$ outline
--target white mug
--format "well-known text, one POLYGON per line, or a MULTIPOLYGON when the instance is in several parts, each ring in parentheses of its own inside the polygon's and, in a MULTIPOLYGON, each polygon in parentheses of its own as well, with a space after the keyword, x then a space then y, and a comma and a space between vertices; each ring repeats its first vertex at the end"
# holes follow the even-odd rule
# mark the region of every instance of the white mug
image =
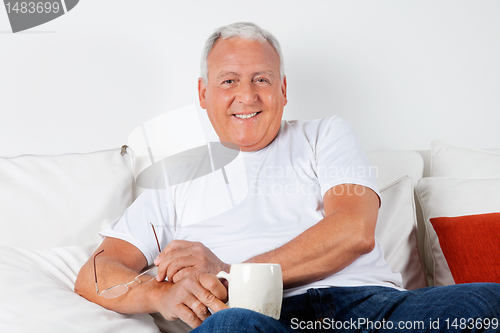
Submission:
POLYGON ((277 319, 280 317, 283 294, 283 286, 281 266, 277 264, 245 263, 240 264, 235 264, 231 265, 229 274, 223 271, 218 273, 216 277, 225 279, 229 282, 228 298, 229 296, 228 306, 249 309, 271 317, 277 319))

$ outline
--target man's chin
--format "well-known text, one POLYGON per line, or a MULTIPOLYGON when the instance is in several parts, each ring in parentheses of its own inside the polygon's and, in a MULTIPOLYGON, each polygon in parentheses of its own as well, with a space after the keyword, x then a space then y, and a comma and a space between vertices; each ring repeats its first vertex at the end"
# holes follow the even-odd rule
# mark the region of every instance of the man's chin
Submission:
POLYGON ((251 143, 249 142, 238 142, 236 143, 241 151, 254 151, 259 150, 263 148, 269 144, 270 143, 267 143, 258 141, 256 142, 251 143))

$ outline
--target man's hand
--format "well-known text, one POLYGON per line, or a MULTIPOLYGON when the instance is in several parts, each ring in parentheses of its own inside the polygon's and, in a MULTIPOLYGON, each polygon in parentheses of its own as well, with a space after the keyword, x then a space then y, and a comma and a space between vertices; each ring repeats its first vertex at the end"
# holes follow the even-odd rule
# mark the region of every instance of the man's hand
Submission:
POLYGON ((204 272, 205 273, 217 274, 221 271, 229 272, 230 266, 219 259, 216 255, 200 242, 194 242, 179 240, 174 240, 166 246, 154 262, 158 269, 158 273, 157 277, 158 281, 164 281, 166 276, 168 281, 176 283, 191 274, 204 272))
POLYGON ((209 308, 214 312, 227 308, 224 302, 227 301, 227 290, 215 275, 201 272, 185 276, 181 281, 173 284, 169 284, 170 289, 162 295, 158 303, 158 311, 168 320, 180 319, 189 325, 193 328, 197 327, 206 319, 210 316, 209 308))

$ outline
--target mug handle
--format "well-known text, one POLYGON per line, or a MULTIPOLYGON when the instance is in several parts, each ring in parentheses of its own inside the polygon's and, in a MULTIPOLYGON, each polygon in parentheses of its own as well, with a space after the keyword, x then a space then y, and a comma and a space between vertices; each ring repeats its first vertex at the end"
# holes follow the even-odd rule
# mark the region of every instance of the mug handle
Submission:
POLYGON ((229 283, 230 279, 230 274, 228 274, 228 273, 224 271, 220 271, 216 276, 217 277, 220 279, 222 278, 227 280, 229 283))

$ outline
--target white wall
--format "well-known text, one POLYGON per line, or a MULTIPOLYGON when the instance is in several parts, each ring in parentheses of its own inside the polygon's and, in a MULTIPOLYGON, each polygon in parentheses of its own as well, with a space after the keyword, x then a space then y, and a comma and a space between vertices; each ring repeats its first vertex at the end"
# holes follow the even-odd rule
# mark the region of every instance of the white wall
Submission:
POLYGON ((82 0, 74 9, 56 20, 24 32, 12 35, 5 10, 0 7, 0 156, 30 153, 44 154, 98 150, 125 145, 129 132, 142 122, 167 111, 197 102, 197 83, 200 53, 205 39, 216 27, 237 21, 253 21, 274 33, 280 41, 285 55, 289 103, 285 110, 285 118, 311 119, 336 114, 348 120, 357 131, 365 149, 428 149, 433 138, 442 138, 457 144, 480 148, 500 148, 500 2, 496 0, 449 0, 309 1, 261 0, 244 1, 90 0, 82 0))

